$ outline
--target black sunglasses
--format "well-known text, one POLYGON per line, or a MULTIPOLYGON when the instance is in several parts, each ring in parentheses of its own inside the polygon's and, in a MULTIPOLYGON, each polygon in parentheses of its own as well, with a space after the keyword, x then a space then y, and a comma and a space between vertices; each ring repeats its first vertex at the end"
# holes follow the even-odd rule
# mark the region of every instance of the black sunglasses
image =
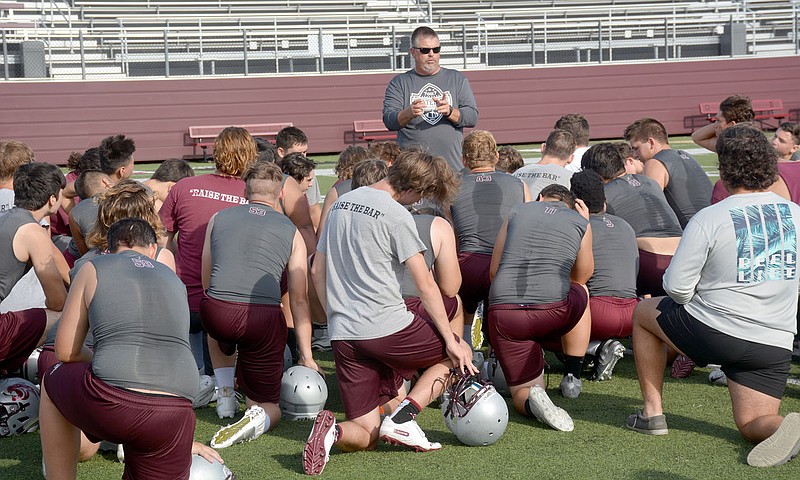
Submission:
POLYGON ((427 47, 417 48, 419 47, 411 47, 417 50, 421 53, 424 54, 428 54, 432 51, 437 54, 441 52, 441 46, 431 48, 427 47))

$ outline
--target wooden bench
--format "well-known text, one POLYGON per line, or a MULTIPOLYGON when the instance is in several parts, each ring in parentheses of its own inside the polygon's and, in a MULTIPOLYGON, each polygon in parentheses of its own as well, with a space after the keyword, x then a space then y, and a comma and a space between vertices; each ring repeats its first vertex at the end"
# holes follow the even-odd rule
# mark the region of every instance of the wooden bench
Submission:
MULTIPOLYGON (((782 99, 755 99, 750 101, 755 115, 754 120, 760 122, 763 128, 764 125, 774 128, 778 128, 766 122, 768 120, 776 120, 780 121, 786 117, 782 99)), ((718 112, 719 102, 704 102, 699 104, 700 113, 705 115, 708 122, 712 123, 716 121, 716 115, 718 112)))
POLYGON ((364 141, 369 145, 374 141, 383 141, 396 140, 397 136, 396 132, 388 130, 385 126, 382 120, 361 120, 353 122, 354 138, 353 144, 357 141, 364 141))
MULTIPOLYGON (((200 147, 203 152, 203 161, 207 161, 207 147, 212 146, 217 136, 226 128, 231 125, 224 125, 220 126, 192 126, 188 127, 188 140, 187 144, 193 146, 193 156, 196 155, 196 147, 200 147)), ((290 121, 283 123, 254 124, 242 125, 234 125, 245 129, 254 137, 259 137, 263 138, 275 144, 275 138, 279 131, 286 127, 294 126, 290 121)))

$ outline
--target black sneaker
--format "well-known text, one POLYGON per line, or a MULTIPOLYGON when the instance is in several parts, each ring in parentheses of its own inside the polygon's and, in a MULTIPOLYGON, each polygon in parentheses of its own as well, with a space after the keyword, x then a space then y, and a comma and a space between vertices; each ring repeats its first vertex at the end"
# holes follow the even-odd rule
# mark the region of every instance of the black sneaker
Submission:
POLYGON ((663 414, 650 417, 645 417, 641 411, 629 416, 626 422, 627 428, 644 434, 655 435, 664 435, 668 434, 668 430, 666 420, 663 414))

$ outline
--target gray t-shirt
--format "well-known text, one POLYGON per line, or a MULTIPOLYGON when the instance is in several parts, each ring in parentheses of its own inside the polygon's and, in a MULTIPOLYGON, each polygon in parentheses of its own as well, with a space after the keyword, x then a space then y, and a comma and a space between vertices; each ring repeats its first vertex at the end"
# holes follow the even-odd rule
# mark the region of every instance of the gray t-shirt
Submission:
POLYGON ((418 253, 425 251, 425 246, 419 238, 412 215, 386 192, 370 187, 361 187, 342 196, 332 206, 319 239, 318 250, 326 256, 327 311, 330 340, 359 340, 381 338, 400 331, 412 322, 413 314, 407 310, 401 294, 401 283, 406 270, 405 261, 418 253))
POLYGON ((215 218, 210 240, 212 263, 210 284, 207 292, 208 296, 219 300, 252 304, 277 305, 281 302, 280 281, 292 251, 293 241, 297 229, 288 217, 263 204, 251 203, 219 211, 215 218))
MULTIPOLYGON (((411 214, 416 226, 417 232, 426 249, 424 253, 424 259, 429 271, 432 270, 435 260, 435 256, 432 244, 431 227, 433 222, 436 217, 432 215, 424 214, 411 214)), ((419 292, 416 287, 416 283, 410 273, 406 270, 403 280, 402 287, 402 294, 403 298, 414 297, 419 297, 419 292)))
POLYGON ((467 78, 458 71, 445 68, 441 68, 435 75, 421 76, 413 69, 394 77, 387 86, 383 106, 383 122, 389 130, 398 131, 397 142, 404 149, 414 146, 425 146, 430 153, 444 157, 454 172, 458 173, 462 168, 461 149, 464 128, 474 127, 478 120, 478 112, 475 98, 467 78), (426 101, 426 112, 419 117, 412 119, 405 127, 401 127, 397 118, 400 111, 409 107, 417 98, 426 101), (449 104, 460 111, 459 123, 455 124, 436 111, 434 98, 441 99, 445 95, 449 104))
POLYGON ((36 222, 31 212, 22 208, 14 208, 6 214, 0 217, 0 301, 4 300, 9 294, 17 282, 30 270, 32 266, 30 262, 20 262, 16 257, 13 250, 13 240, 17 233, 18 229, 25 225, 36 222))
POLYGON ((669 175, 669 180, 664 190, 665 197, 678 218, 681 228, 685 228, 689 220, 700 210, 710 205, 713 186, 707 174, 693 157, 682 150, 666 149, 655 154, 654 158, 663 164, 669 175))
POLYGON ((352 190, 352 179, 347 179, 335 183, 333 187, 336 191, 338 196, 342 196, 352 190))
POLYGON ((310 207, 321 203, 322 198, 318 183, 318 181, 315 177, 310 187, 306 192, 306 197, 310 207))
POLYGON ((0 216, 2 216, 10 211, 14 206, 14 200, 15 198, 14 191, 10 189, 0 189, 0 216))
POLYGON ((457 237, 459 252, 469 252, 485 254, 492 254, 498 232, 509 213, 514 207, 524 202, 524 188, 521 181, 503 172, 485 172, 483 173, 467 173, 462 176, 460 188, 456 198, 451 206, 451 212, 457 237))
MULTIPOLYGON (((85 242, 89 234, 94 227, 97 220, 97 215, 99 208, 96 196, 88 199, 84 199, 74 206, 70 214, 77 225, 85 242)), ((75 241, 71 238, 68 248, 74 258, 80 258, 80 253, 77 248, 75 241)), ((91 248, 91 245, 86 245, 91 248)))
POLYGON ((594 273, 587 283, 587 287, 591 296, 605 296, 621 298, 636 298, 636 279, 638 274, 639 260, 636 237, 632 227, 621 218, 608 214, 593 214, 589 216, 592 230, 594 265, 594 273))
POLYGON ((682 230, 674 211, 670 207, 659 185, 652 179, 642 174, 627 174, 608 182, 605 186, 607 213, 621 217, 634 229, 637 237, 669 238, 681 236, 682 230))
POLYGON ((771 192, 733 195, 697 213, 688 224, 677 250, 663 277, 664 290, 679 304, 685 304, 687 312, 710 327, 737 338, 791 350, 796 327, 798 279, 797 270, 797 234, 800 229, 800 207, 771 192))
POLYGON ((198 392, 199 382, 196 365, 189 344, 189 313, 186 288, 174 272, 161 263, 129 250, 116 254, 103 255, 91 260, 97 272, 97 287, 89 307, 89 326, 94 339, 92 370, 95 375, 110 385, 126 389, 149 389, 174 394, 192 400, 198 392))
POLYGON ((522 167, 513 173, 514 176, 525 182, 528 186, 533 200, 536 200, 539 194, 544 187, 553 184, 559 184, 569 189, 571 176, 575 173, 555 164, 530 164, 522 167))
POLYGON ((561 202, 546 201, 525 203, 514 208, 509 215, 507 236, 498 272, 491 284, 489 297, 490 305, 503 304, 536 305, 558 302, 566 298, 571 283, 570 275, 589 222, 576 212, 561 202))

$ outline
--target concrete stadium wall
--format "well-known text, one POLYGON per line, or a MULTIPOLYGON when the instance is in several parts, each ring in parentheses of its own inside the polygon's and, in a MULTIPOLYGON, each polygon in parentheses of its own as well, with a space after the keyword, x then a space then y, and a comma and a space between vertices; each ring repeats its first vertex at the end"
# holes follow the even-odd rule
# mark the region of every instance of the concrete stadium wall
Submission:
MULTIPOLYGON (((97 145, 104 136, 123 132, 137 142, 136 161, 151 161, 191 154, 193 149, 183 143, 189 125, 225 125, 291 121, 309 135, 311 153, 341 152, 354 120, 380 119, 384 89, 392 74, 277 76, 250 78, 178 79, 89 82, 0 82, 0 139, 18 139, 32 146, 41 162, 64 163, 69 153, 97 145)), ((754 98, 782 98, 787 111, 800 109, 797 81, 800 76, 800 62, 797 57, 754 58, 616 65, 546 67, 466 72, 477 98, 480 114, 478 128, 492 131, 500 144, 543 141, 560 114, 580 111, 589 119, 593 139, 619 138, 628 122, 650 115, 664 122, 671 134, 685 134, 691 131, 690 117, 698 115, 698 102, 718 101, 731 94, 742 93, 754 98)))

